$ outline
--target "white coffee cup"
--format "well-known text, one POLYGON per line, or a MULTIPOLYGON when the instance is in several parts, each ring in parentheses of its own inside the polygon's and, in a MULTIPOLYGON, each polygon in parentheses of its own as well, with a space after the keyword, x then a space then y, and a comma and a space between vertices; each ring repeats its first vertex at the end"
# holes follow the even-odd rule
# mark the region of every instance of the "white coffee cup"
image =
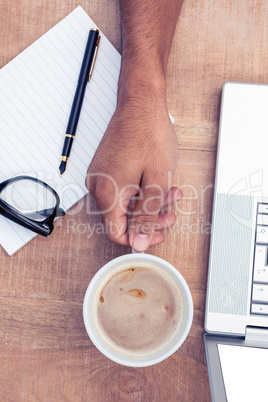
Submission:
POLYGON ((94 345, 107 357, 115 362, 126 366, 137 367, 143 367, 152 365, 160 362, 174 353, 182 344, 186 338, 190 330, 193 318, 193 303, 190 291, 186 282, 178 270, 166 261, 158 257, 148 254, 136 253, 121 256, 109 262, 98 271, 92 279, 88 287, 84 298, 83 309, 83 316, 85 327, 90 338, 94 345), (110 345, 102 336, 96 325, 96 318, 93 312, 94 298, 99 287, 105 278, 111 275, 113 271, 123 264, 129 266, 129 265, 142 266, 148 263, 163 270, 172 277, 179 289, 183 299, 184 309, 184 313, 183 320, 178 331, 169 343, 155 353, 135 356, 120 352, 110 345))

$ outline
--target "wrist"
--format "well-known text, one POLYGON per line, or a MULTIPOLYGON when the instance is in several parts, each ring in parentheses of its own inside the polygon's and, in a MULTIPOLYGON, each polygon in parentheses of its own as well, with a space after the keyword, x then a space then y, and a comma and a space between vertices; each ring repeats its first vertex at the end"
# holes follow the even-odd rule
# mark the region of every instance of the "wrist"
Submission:
POLYGON ((117 100, 118 106, 125 103, 133 100, 135 102, 150 100, 158 100, 161 102, 166 102, 166 78, 161 67, 157 67, 156 64, 151 68, 147 65, 143 66, 135 61, 135 64, 130 61, 126 62, 123 59, 120 74, 118 85, 118 98, 117 100))

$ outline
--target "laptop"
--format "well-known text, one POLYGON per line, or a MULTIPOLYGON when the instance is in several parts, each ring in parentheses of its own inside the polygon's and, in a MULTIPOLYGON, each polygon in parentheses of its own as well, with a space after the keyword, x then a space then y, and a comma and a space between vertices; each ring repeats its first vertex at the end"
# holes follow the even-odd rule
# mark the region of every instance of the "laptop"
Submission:
POLYGON ((268 229, 268 85, 227 82, 223 85, 218 148, 212 226, 206 305, 205 326, 206 333, 204 337, 212 400, 216 402, 256 402, 268 401, 268 229))

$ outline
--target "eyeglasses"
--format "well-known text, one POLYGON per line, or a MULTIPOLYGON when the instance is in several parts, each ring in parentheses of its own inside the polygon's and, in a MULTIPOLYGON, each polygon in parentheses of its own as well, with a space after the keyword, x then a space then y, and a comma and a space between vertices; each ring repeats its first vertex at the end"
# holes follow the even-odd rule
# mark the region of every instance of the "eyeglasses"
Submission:
POLYGON ((0 183, 0 214, 26 228, 34 232, 43 236, 49 235, 54 230, 53 222, 56 217, 65 215, 65 212, 61 209, 59 207, 60 200, 58 194, 46 183, 36 178, 25 176, 19 176, 0 183))

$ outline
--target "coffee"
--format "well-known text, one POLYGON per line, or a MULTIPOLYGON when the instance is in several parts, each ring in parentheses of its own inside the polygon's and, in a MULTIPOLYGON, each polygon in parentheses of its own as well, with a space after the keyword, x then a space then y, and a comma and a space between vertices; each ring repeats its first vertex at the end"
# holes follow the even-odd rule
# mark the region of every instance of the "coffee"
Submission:
POLYGON ((159 267, 150 264, 141 266, 133 265, 126 265, 118 267, 105 277, 100 284, 94 297, 93 314, 96 327, 102 338, 115 350, 127 355, 144 355, 151 354, 163 349, 177 334, 182 324, 184 313, 184 307, 183 298, 179 287, 171 275, 159 267))

